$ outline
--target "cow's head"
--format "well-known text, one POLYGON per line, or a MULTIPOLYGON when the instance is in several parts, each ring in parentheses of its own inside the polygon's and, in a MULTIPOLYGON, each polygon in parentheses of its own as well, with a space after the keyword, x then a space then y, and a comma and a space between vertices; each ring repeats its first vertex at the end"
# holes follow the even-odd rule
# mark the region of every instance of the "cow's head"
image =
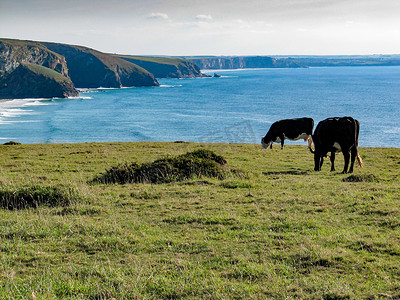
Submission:
POLYGON ((272 147, 272 142, 271 140, 267 141, 264 136, 261 140, 261 144, 263 149, 267 149, 268 147, 269 145, 271 149, 272 147))
POLYGON ((317 171, 321 171, 322 166, 324 161, 324 157, 328 156, 327 155, 327 153, 323 153, 318 149, 316 148, 314 151, 314 170, 317 171))

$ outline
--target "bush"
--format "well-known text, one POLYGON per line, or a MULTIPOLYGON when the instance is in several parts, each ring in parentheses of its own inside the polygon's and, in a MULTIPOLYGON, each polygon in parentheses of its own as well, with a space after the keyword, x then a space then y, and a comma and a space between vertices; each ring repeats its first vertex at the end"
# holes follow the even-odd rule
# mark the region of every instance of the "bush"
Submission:
POLYGON ((21 145, 21 143, 13 141, 9 141, 9 142, 4 143, 4 145, 21 145))
POLYGON ((47 206, 51 207, 60 206, 68 206, 82 199, 83 198, 76 190, 69 187, 34 186, 17 188, 7 187, 4 186, 0 188, 0 207, 4 209, 14 210, 17 209, 36 208, 39 206, 47 206))
POLYGON ((366 174, 364 175, 351 175, 343 179, 343 182, 377 182, 378 180, 378 178, 374 175, 370 174, 366 174))
POLYGON ((180 181, 192 178, 196 176, 199 177, 203 176, 214 177, 222 179, 225 177, 226 169, 224 166, 227 161, 222 157, 209 150, 201 149, 174 157, 169 157, 156 160, 151 163, 144 163, 140 165, 135 163, 131 164, 124 164, 116 167, 112 167, 103 174, 93 180, 94 182, 107 183, 105 184, 114 183, 124 184, 127 183, 166 183, 174 181, 180 181))

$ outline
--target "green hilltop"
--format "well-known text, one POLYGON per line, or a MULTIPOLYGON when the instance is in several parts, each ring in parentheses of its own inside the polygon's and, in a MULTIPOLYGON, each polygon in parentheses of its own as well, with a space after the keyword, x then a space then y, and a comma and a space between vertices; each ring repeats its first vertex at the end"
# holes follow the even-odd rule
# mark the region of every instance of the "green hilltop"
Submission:
MULTIPOLYGON (((305 146, 288 146, 283 149, 262 150, 259 144, 220 144, 143 142, 129 143, 48 144, 0 146, 0 236, 1 240, 0 299, 198 299, 396 299, 400 297, 400 216, 400 148, 358 148, 365 164, 363 169, 356 168, 352 175, 329 171, 329 161, 320 172, 313 172, 313 157, 305 146), (171 176, 159 181, 141 180, 93 180, 97 178, 115 178, 112 171, 123 172, 128 164, 135 179, 138 172, 148 178, 153 174, 164 176, 172 169, 171 176), (207 157, 220 161, 224 174, 216 177, 207 172, 187 173, 199 167, 209 170, 216 166, 207 157)), ((339 170, 343 162, 341 155, 337 162, 339 170)))
POLYGON ((120 55, 115 55, 118 57, 138 65, 153 73, 156 78, 184 78, 203 77, 207 75, 202 74, 199 67, 195 64, 187 60, 181 58, 171 57, 160 57, 142 56, 120 55))

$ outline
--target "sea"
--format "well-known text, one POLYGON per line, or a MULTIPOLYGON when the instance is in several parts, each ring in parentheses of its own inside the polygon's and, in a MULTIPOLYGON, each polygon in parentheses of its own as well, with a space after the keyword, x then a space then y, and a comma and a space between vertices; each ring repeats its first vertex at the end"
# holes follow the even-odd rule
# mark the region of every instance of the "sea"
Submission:
MULTIPOLYGON (((319 121, 329 117, 351 116, 360 122, 359 145, 363 147, 400 147, 400 66, 339 67, 268 69, 256 69, 204 71, 212 76, 216 72, 222 77, 216 77, 181 79, 159 79, 161 87, 151 87, 111 89, 104 88, 81 90, 79 98, 59 99, 28 99, 4 101, 0 102, 0 142, 14 141, 22 143, 72 143, 95 142, 180 141, 209 143, 260 143, 261 137, 265 135, 272 123, 281 119, 301 117, 312 117, 317 125, 319 121)), ((304 141, 290 142, 286 144, 305 144, 304 141)))

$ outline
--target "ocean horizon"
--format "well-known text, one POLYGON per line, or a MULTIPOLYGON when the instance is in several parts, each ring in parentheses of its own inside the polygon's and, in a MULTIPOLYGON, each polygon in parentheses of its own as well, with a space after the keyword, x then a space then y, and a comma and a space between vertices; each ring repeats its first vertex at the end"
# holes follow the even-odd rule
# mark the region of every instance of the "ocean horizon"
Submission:
MULTIPOLYGON (((23 143, 58 143, 152 141, 179 141, 213 143, 217 142, 230 143, 260 143, 261 137, 265 135, 272 123, 281 119, 301 117, 312 117, 315 122, 315 128, 319 121, 329 117, 351 116, 361 122, 359 146, 364 147, 400 147, 399 135, 400 131, 400 67, 386 67, 329 67, 286 69, 248 69, 226 70, 203 70, 208 74, 219 73, 222 77, 193 78, 187 79, 159 79, 160 87, 150 87, 111 89, 80 89, 80 97, 67 99, 19 99, 0 102, 0 142, 12 140, 23 143)), ((285 141, 285 144, 307 144, 303 142, 285 141)))

